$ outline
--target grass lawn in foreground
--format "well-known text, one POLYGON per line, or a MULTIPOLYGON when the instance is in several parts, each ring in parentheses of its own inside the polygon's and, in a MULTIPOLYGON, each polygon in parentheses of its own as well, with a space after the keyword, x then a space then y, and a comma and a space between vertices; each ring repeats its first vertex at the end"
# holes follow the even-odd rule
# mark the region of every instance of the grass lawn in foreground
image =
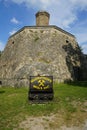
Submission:
POLYGON ((72 120, 73 119, 75 123, 78 119, 80 124, 83 120, 87 119, 87 82, 77 82, 79 83, 65 84, 59 84, 55 83, 54 86, 54 100, 51 102, 44 104, 29 104, 28 97, 28 89, 30 88, 16 88, 6 87, 0 88, 0 130, 11 130, 14 128, 18 127, 18 124, 22 121, 26 119, 28 117, 34 116, 35 117, 53 114, 57 114, 57 113, 61 114, 65 122, 69 122, 69 124, 72 120))

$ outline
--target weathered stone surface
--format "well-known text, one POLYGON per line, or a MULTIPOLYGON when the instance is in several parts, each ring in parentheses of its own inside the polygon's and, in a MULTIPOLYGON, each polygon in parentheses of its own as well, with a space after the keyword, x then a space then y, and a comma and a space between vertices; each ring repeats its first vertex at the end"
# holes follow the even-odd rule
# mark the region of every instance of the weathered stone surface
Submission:
POLYGON ((81 66, 81 52, 74 36, 55 26, 50 26, 38 27, 35 26, 31 27, 25 27, 15 34, 8 39, 8 42, 3 53, 2 52, 0 63, 0 81, 1 79, 3 85, 18 86, 28 86, 29 84, 29 76, 35 76, 39 74, 42 76, 43 75, 53 75, 54 79, 54 81, 61 82, 69 81, 70 80, 78 80, 79 76, 79 69, 81 66))
POLYGON ((48 26, 49 24, 49 20, 50 14, 48 12, 44 11, 40 11, 36 13, 36 26, 48 26))

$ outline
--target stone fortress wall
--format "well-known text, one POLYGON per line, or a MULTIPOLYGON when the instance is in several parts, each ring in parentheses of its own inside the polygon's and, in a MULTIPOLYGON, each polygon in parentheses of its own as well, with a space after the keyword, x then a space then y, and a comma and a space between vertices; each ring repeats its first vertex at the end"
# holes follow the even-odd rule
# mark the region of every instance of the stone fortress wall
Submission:
MULTIPOLYGON (((28 86, 29 84, 29 76, 37 76, 38 74, 42 76, 46 76, 53 75, 54 81, 59 82, 76 81, 81 79, 83 75, 83 69, 80 69, 82 65, 84 69, 84 63, 82 62, 83 56, 83 55, 80 49, 76 40, 75 36, 67 32, 56 26, 44 25, 45 26, 39 25, 41 26, 28 26, 24 27, 16 33, 10 37, 0 59, 0 82, 1 80, 3 86, 28 86)), ((45 16, 48 17, 48 15, 45 16)))

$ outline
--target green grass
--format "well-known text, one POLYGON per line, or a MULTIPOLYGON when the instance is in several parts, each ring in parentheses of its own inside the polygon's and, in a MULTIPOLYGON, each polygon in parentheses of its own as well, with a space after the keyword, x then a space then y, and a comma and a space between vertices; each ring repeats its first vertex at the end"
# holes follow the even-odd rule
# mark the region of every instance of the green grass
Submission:
POLYGON ((87 106, 83 106, 83 104, 86 100, 87 102, 87 82, 78 82, 80 83, 64 84, 59 84, 55 83, 54 86, 54 100, 51 102, 44 104, 30 104, 28 100, 28 88, 11 88, 7 87, 0 88, 0 130, 12 130, 12 128, 16 128, 20 122, 26 119, 27 117, 32 116, 38 116, 49 115, 52 113, 59 113, 63 114, 65 119, 63 120, 69 120, 73 117, 72 116, 73 113, 78 114, 78 115, 75 115, 79 118, 79 114, 77 113, 85 113, 84 107, 87 107, 87 106), (74 101, 74 106, 73 104, 74 101))

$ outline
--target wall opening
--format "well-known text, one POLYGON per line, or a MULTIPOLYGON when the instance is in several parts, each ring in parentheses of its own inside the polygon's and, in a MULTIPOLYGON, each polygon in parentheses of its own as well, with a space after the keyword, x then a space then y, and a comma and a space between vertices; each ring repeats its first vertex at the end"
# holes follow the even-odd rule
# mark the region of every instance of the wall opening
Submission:
POLYGON ((14 44, 14 41, 12 41, 12 44, 14 44))
POLYGON ((67 41, 66 39, 66 43, 69 43, 68 39, 67 41))

